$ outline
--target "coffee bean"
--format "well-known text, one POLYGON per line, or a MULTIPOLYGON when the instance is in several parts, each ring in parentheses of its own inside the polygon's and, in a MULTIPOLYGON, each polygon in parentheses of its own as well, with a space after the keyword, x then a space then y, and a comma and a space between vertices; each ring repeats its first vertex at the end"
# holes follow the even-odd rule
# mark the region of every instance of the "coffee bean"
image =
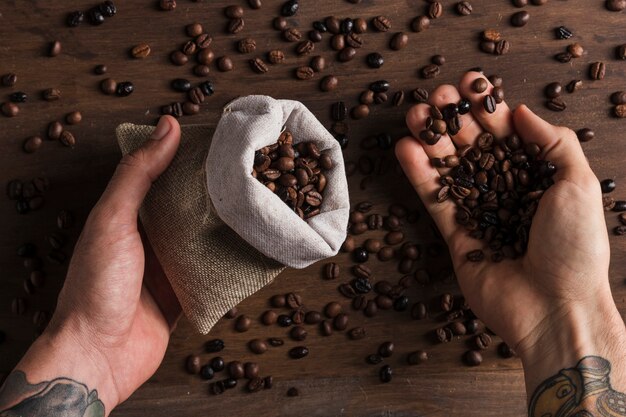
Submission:
POLYGON ((626 118, 626 104, 621 104, 614 107, 614 115, 619 118, 626 118))
POLYGON ((404 235, 402 232, 398 231, 393 231, 388 233, 385 237, 385 241, 390 245, 395 245, 402 242, 404 239, 404 235))
POLYGON ((211 70, 208 68, 201 68, 207 66, 211 64, 215 59, 215 55, 213 51, 208 48, 204 48, 197 53, 196 58, 199 64, 194 68, 194 72, 196 75, 203 74, 208 74, 211 70))
POLYGON ((373 300, 368 300, 365 308, 364 311, 365 316, 370 317, 372 317, 376 315, 378 311, 378 307, 375 301, 373 300))
POLYGON ((185 29, 188 36, 192 38, 195 38, 200 35, 204 32, 203 26, 199 23, 196 23, 198 22, 187 25, 185 29))
POLYGON ((431 79, 437 77, 440 73, 440 68, 439 66, 434 64, 424 66, 421 70, 421 74, 423 78, 427 79, 431 79))
POLYGON ((195 355, 190 355, 187 357, 186 364, 186 368, 187 372, 193 375, 195 375, 199 373, 201 368, 201 360, 199 356, 195 355))
POLYGON ((601 80, 604 78, 606 70, 606 65, 602 62, 595 62, 590 65, 589 70, 589 75, 592 80, 601 80))
POLYGON ((315 75, 315 71, 310 67, 306 66, 301 66, 296 69, 295 74, 296 78, 302 80, 308 80, 312 79, 315 75))
POLYGON ((235 323, 235 329, 239 332, 245 332, 249 330, 251 324, 251 320, 248 316, 244 315, 240 315, 237 319, 235 323))
POLYGON ((384 16, 378 16, 372 19, 372 26, 376 31, 383 32, 387 32, 391 27, 391 20, 384 16))
POLYGON ((324 269, 324 277, 329 280, 338 278, 340 274, 340 267, 336 263, 332 262, 327 264, 326 265, 324 269))
POLYGON ((387 365, 385 365, 380 369, 379 374, 380 381, 384 383, 388 383, 392 381, 393 372, 391 366, 387 365))
POLYGON ((626 104, 626 91, 618 91, 613 93, 612 93, 610 98, 612 103, 616 105, 626 104))
POLYGON ((394 350, 394 346, 393 342, 385 342, 380 345, 378 349, 378 353, 381 357, 386 358, 392 356, 394 350))
POLYGON ((481 350, 484 350, 488 349, 491 344, 492 340, 490 336, 486 333, 481 333, 474 338, 474 342, 477 348, 481 350))
POLYGON ((452 295, 448 293, 441 295, 440 302, 440 307, 442 311, 447 312, 451 311, 453 307, 454 301, 454 299, 452 295))
POLYGON ((494 97, 490 95, 488 95, 484 97, 483 101, 483 105, 484 109, 486 112, 491 114, 495 112, 497 104, 494 97))
POLYGON ((347 62, 353 60, 356 55, 356 49, 352 47, 345 47, 339 52, 337 57, 340 62, 347 62))
POLYGON ((428 16, 422 15, 413 19, 411 23, 411 29, 415 32, 421 32, 427 30, 430 26, 430 20, 428 16))
POLYGON ((379 364, 383 361, 382 357, 376 354, 371 354, 366 357, 366 362, 373 365, 379 364))
MULTIPOLYGON (((136 45, 132 48, 131 53, 132 57, 136 59, 144 59, 148 57, 150 55, 151 49, 149 45, 145 43, 144 43, 136 45)), ((194 46, 195 48, 195 44, 193 44, 194 46)))
POLYGON ((615 51, 616 51, 616 58, 620 60, 626 60, 626 44, 625 44, 618 46, 615 51))
POLYGON ((326 306, 324 310, 326 316, 330 318, 334 318, 339 314, 342 312, 342 307, 339 303, 335 302, 331 302, 326 305, 326 306))
POLYGON ((51 89, 47 89, 42 92, 42 98, 46 101, 55 101, 60 99, 61 97, 61 92, 59 89, 55 88, 49 88, 51 89))
POLYGON ((282 314, 278 316, 277 320, 277 324, 282 327, 287 327, 291 326, 293 322, 290 316, 289 316, 285 314, 282 314))
POLYGON ((285 295, 286 303, 286 304, 289 308, 296 309, 302 306, 302 298, 299 294, 295 293, 289 293, 285 295))
POLYGON ((368 105, 362 104, 352 108, 351 113, 352 118, 358 120, 365 118, 369 116, 370 110, 368 105))
POLYGON ((549 109, 553 111, 559 111, 557 112, 564 111, 567 107, 567 106, 563 99, 559 97, 556 97, 551 99, 546 102, 546 107, 549 109))
POLYGON ((68 27, 76 27, 80 25, 84 19, 84 13, 81 11, 75 11, 68 14, 66 19, 66 23, 68 27))
POLYGON ((412 94, 415 101, 419 103, 425 103, 428 101, 429 95, 428 91, 422 88, 416 88, 413 92, 412 94))
POLYGON ((235 66, 231 58, 227 56, 223 56, 219 58, 218 57, 217 63, 218 69, 223 72, 228 72, 233 70, 235 66))
POLYGON ((408 35, 403 32, 398 32, 391 38, 389 46, 392 50, 400 50, 406 47, 408 43, 409 40, 408 35))
POLYGON ((235 34, 239 33, 243 30, 245 26, 245 22, 243 18, 234 18, 229 21, 229 22, 227 26, 226 31, 231 34, 235 34))
POLYGON ((299 390, 295 387, 290 387, 287 391, 287 396, 290 397, 295 397, 299 396, 299 390))
POLYGON ((470 350, 465 353, 463 357, 464 362, 469 366, 477 366, 481 364, 483 359, 481 353, 475 350, 470 350))
POLYGON ((297 346, 289 350, 289 357, 293 359, 299 359, 303 358, 307 356, 309 352, 308 348, 307 348, 303 346, 297 346))
POLYGON ((262 354, 266 352, 268 348, 266 342, 260 339, 252 339, 248 344, 248 346, 251 351, 256 354, 262 354))
POLYGON ((225 345, 224 341, 221 339, 214 339, 207 341, 205 344, 205 348, 206 352, 210 353, 214 353, 222 351, 224 349, 225 345))
POLYGON ((255 58, 250 60, 249 61, 250 66, 253 71, 259 74, 263 74, 268 72, 269 69, 263 60, 259 58, 255 58))
POLYGON ((345 330, 347 328, 348 322, 349 319, 347 314, 343 313, 339 313, 334 319, 333 322, 333 326, 336 330, 341 331, 345 330))
POLYGON ((408 307, 409 302, 409 298, 406 296, 401 296, 394 300, 393 307, 394 310, 399 312, 406 311, 408 307))
POLYGON ((289 0, 284 3, 281 8, 281 15, 286 17, 290 17, 295 15, 298 12, 299 6, 298 0, 289 0))
POLYGON ((557 97, 561 95, 562 88, 561 84, 558 82, 552 82, 545 87, 544 92, 547 98, 552 99, 557 97))
POLYGON ((7 117, 15 117, 19 114, 19 110, 20 110, 17 104, 10 102, 4 102, 0 107, 0 112, 7 117))
POLYGON ((595 134, 594 131, 588 128, 583 128, 577 131, 577 136, 580 142, 587 142, 595 138, 595 134))
POLYGON ((427 352, 420 350, 413 352, 408 355, 407 360, 408 364, 412 365, 416 365, 421 364, 427 361, 428 360, 428 356, 427 352))
POLYGON ((308 40, 301 42, 297 45, 296 50, 297 55, 301 56, 306 55, 307 55, 313 51, 314 51, 315 47, 314 48, 314 43, 309 40, 308 40))
POLYGON ((622 212, 626 211, 626 201, 622 200, 617 200, 616 199, 615 204, 612 209, 612 211, 617 212, 622 212))
POLYGON ((353 20, 353 32, 359 34, 361 34, 367 32, 367 23, 365 19, 361 18, 357 18, 353 20))
POLYGON ((367 336, 367 332, 364 327, 356 327, 352 329, 351 328, 348 332, 348 337, 353 340, 360 340, 367 336))
POLYGON ((467 1, 461 1, 457 3, 456 2, 455 8, 456 12, 460 15, 463 16, 467 16, 471 14, 473 10, 472 4, 467 1))
POLYGON ((616 182, 612 179, 607 179, 600 181, 600 182, 602 194, 606 194, 610 193, 614 191, 616 187, 616 182))
POLYGON ((526 25, 529 21, 530 17, 530 14, 526 11, 521 11, 514 13, 511 17, 511 24, 516 27, 522 27, 526 25))
POLYGON ((261 319, 262 323, 266 325, 272 325, 276 323, 278 316, 278 315, 275 311, 271 310, 267 310, 262 314, 261 319))
POLYGON ((264 389, 264 384, 265 382, 263 378, 257 377, 253 377, 255 378, 250 379, 247 384, 246 387, 247 391, 251 393, 257 392, 263 389, 264 389))
POLYGON ((69 113, 66 115, 66 122, 70 125, 74 125, 79 124, 82 120, 82 114, 78 111, 74 111, 69 113))
POLYGON ((219 357, 215 357, 210 361, 210 365, 212 369, 216 372, 221 372, 225 367, 225 363, 223 358, 218 356, 219 357))
POLYGON ((516 355, 515 351, 504 342, 501 342, 498 346, 497 351, 499 356, 506 359, 509 358, 516 356, 516 355))
POLYGON ((215 372, 210 365, 205 365, 200 368, 200 375, 203 380, 209 380, 213 378, 215 372))
POLYGON ((100 85, 101 90, 104 94, 111 95, 115 94, 115 93, 117 89, 117 82, 111 78, 107 78, 102 81, 100 85))
POLYGON ((132 82, 126 81, 125 82, 121 82, 117 84, 117 87, 115 93, 118 97, 126 97, 133 93, 134 91, 134 86, 132 82))
POLYGON ((41 146, 43 142, 40 136, 34 136, 29 138, 24 142, 23 147, 24 151, 27 153, 33 153, 37 151, 41 146))
POLYGON ((325 92, 331 91, 337 88, 338 85, 338 81, 337 77, 333 75, 330 75, 323 78, 320 83, 320 89, 325 92))
POLYGON ((244 16, 244 8, 238 5, 232 5, 227 7, 224 10, 224 14, 226 17, 230 19, 241 18, 244 16))

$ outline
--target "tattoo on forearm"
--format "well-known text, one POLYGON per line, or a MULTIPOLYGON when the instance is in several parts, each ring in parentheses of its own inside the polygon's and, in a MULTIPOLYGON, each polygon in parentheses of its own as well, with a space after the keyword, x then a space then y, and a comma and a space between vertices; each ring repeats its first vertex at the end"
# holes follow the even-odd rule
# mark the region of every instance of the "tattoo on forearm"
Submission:
POLYGON ((626 417, 626 395, 612 389, 610 383, 611 366, 609 361, 597 356, 587 356, 580 360, 576 367, 562 370, 556 375, 543 382, 535 391, 531 399, 529 407, 529 417, 626 417))
POLYGON ((44 416, 67 417, 104 417, 105 413, 104 404, 100 401, 96 390, 90 391, 84 384, 68 378, 57 378, 51 381, 46 381, 31 385, 27 380, 23 371, 14 371, 7 378, 4 384, 0 389, 0 417, 39 417, 44 416))

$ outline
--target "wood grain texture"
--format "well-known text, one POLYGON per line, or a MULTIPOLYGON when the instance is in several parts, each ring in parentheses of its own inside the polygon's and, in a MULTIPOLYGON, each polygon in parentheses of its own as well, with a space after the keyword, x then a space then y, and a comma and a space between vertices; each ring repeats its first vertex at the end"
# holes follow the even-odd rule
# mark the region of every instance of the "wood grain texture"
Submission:
MULTIPOLYGON (((158 12, 154 1, 120 1, 118 15, 98 27, 65 28, 64 21, 67 12, 92 6, 95 1, 5 1, 0 4, 0 74, 13 71, 20 77, 15 89, 27 92, 31 98, 15 119, 0 117, 0 183, 44 175, 52 181, 43 210, 18 217, 13 202, 0 198, 0 329, 7 333, 7 340, 0 348, 0 372, 9 372, 35 337, 31 315, 39 309, 52 311, 66 268, 46 264, 47 286, 30 297, 24 294, 23 280, 28 276, 14 252, 19 243, 30 240, 46 251, 45 236, 54 231, 57 210, 71 208, 79 222, 70 232, 73 244, 88 213, 102 191, 120 156, 113 130, 120 122, 155 123, 161 105, 183 98, 168 88, 171 80, 182 76, 199 82, 191 73, 191 65, 176 67, 169 63, 168 55, 185 41, 184 25, 198 20, 215 37, 213 48, 217 56, 232 55, 237 69, 230 74, 211 69, 217 93, 204 104, 200 115, 182 118, 182 123, 216 123, 222 106, 234 97, 251 93, 301 100, 330 128, 330 104, 338 99, 355 106, 359 95, 373 80, 388 79, 393 91, 432 88, 440 83, 456 83, 465 70, 478 66, 504 77, 507 101, 513 106, 524 102, 552 123, 594 129, 597 138, 583 147, 598 178, 614 177, 618 183, 617 196, 626 196, 622 153, 626 121, 610 118, 609 93, 625 88, 626 62, 614 60, 614 48, 625 41, 626 14, 606 12, 601 1, 555 0, 542 7, 528 6, 531 20, 525 28, 514 28, 507 22, 516 9, 507 1, 473 0, 474 14, 461 18, 453 12, 454 1, 444 1, 444 17, 432 22, 430 30, 419 34, 410 32, 410 20, 425 11, 425 0, 383 1, 365 0, 357 6, 341 0, 301 1, 301 12, 288 23, 307 32, 313 21, 329 15, 371 18, 382 13, 393 20, 391 32, 364 34, 365 45, 352 63, 335 63, 326 36, 313 53, 326 56, 331 64, 325 73, 339 76, 339 89, 325 94, 318 90, 319 77, 310 81, 295 81, 292 72, 310 58, 296 58, 293 44, 285 43, 270 25, 282 1, 265 0, 262 10, 251 10, 241 1, 180 1, 175 12, 158 12), (73 150, 47 141, 38 153, 26 156, 20 149, 25 138, 45 132, 47 124, 78 108, 83 114, 83 123, 71 128, 79 141, 73 150), (585 87, 574 95, 564 94, 569 109, 562 113, 552 113, 543 106, 542 90, 549 81, 565 83, 582 78, 585 87), (107 63, 109 78, 134 81, 137 90, 128 98, 105 97, 97 88, 102 76, 92 75, 94 65, 107 63), (478 52, 478 33, 488 27, 498 28, 512 44, 511 54, 499 57, 478 52), (587 51, 583 57, 563 65, 551 58, 570 42, 554 40, 553 28, 565 24, 587 51), (253 74, 246 61, 262 55, 271 49, 283 49, 288 55, 286 62, 263 75, 253 74), (245 8, 245 30, 238 35, 225 35, 224 6, 240 2, 245 8), (444 54, 447 60, 437 80, 421 80, 417 72, 435 54, 444 54), (396 53, 386 47, 394 31, 408 31, 409 46, 396 53), (588 64, 600 60, 607 62, 607 76, 602 82, 588 80, 588 64), (236 40, 250 36, 257 40, 257 53, 243 56, 236 52, 236 40), (26 316, 14 317, 9 313, 12 297, 26 296, 29 307, 26 316), (128 50, 142 41, 152 45, 152 55, 144 60, 130 59, 128 50), (387 63, 379 70, 368 69, 363 62, 367 53, 381 50, 387 63), (46 103, 38 98, 41 89, 59 87, 64 97, 57 103, 46 103), (63 53, 54 59, 45 56, 46 45, 56 38, 63 43, 63 53)), ((285 336, 285 330, 256 323, 248 333, 234 334, 231 321, 222 319, 208 337, 196 336, 184 321, 175 332, 163 363, 154 377, 111 415, 252 416, 519 416, 525 414, 525 396, 521 366, 517 359, 499 360, 493 348, 486 353, 482 367, 469 369, 461 363, 461 356, 467 348, 465 339, 434 347, 424 335, 439 325, 435 320, 415 322, 406 314, 383 312, 371 320, 353 313, 349 325, 366 324, 368 337, 356 343, 339 333, 324 339, 313 328, 306 343, 312 353, 300 362, 287 359, 287 348, 275 348, 257 358, 247 351, 246 342, 254 337, 285 336), (219 397, 208 395, 207 384, 185 373, 182 365, 187 354, 202 351, 203 342, 212 336, 226 339, 225 360, 257 360, 263 375, 274 375, 276 388, 249 396, 238 388, 219 397), (364 364, 364 358, 386 339, 396 342, 396 352, 389 362, 396 372, 392 384, 378 383, 378 367, 364 364), (425 348, 432 359, 414 368, 404 365, 407 353, 425 348), (299 398, 288 398, 285 391, 293 385, 301 390, 299 398)), ((256 318, 267 308, 267 298, 276 293, 299 291, 309 308, 320 309, 330 300, 344 301, 336 290, 337 282, 322 281, 318 264, 302 271, 287 270, 275 282, 241 304, 240 311, 256 318)), ((352 203, 371 199, 375 212, 385 213, 390 202, 401 202, 414 209, 421 206, 416 196, 393 166, 388 175, 372 177, 363 191, 360 174, 349 178, 352 203)), ((411 104, 410 98, 398 109, 388 103, 374 107, 368 120, 349 122, 351 143, 344 155, 354 162, 364 153, 358 144, 368 133, 389 132, 397 139, 406 133, 404 114, 411 104)), ((408 290, 412 301, 429 300, 446 290, 459 294, 445 254, 425 258, 419 263, 439 278, 432 285, 408 290)), ((626 265, 625 241, 612 236, 611 285, 620 311, 626 311, 623 269, 626 265)), ((426 245, 438 242, 424 211, 418 223, 407 228, 411 240, 426 245)), ((394 281, 401 277, 395 263, 370 262, 376 276, 394 281)), ((344 279, 352 262, 345 254, 337 257, 344 279)), ((368 151, 369 157, 383 156, 396 165, 391 151, 368 151)), ((616 215, 609 213, 606 220, 610 229, 617 225, 616 215)), ((0 102, 13 90, 0 86, 0 102)))

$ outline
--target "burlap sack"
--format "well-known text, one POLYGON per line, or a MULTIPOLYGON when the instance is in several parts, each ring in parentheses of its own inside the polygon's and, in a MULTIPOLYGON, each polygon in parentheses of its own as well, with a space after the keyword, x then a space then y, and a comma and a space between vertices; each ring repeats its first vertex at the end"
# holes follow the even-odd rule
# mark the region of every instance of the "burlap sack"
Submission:
MULTIPOLYGON (((245 298, 269 283, 284 269, 284 265, 301 268, 337 253, 345 237, 349 211, 348 191, 341 151, 336 141, 301 103, 260 96, 240 98, 226 106, 223 117, 214 132, 213 126, 183 126, 181 146, 170 167, 153 185, 140 211, 140 217, 151 244, 188 318, 199 332, 206 334, 225 313, 245 298), (294 213, 275 195, 251 176, 254 151, 276 141, 284 126, 293 132, 295 141, 315 141, 320 149, 330 153, 335 165, 327 174, 327 182, 321 214, 305 222, 294 213)), ((117 128, 118 141, 123 154, 129 153, 148 139, 154 127, 123 124, 117 128)))

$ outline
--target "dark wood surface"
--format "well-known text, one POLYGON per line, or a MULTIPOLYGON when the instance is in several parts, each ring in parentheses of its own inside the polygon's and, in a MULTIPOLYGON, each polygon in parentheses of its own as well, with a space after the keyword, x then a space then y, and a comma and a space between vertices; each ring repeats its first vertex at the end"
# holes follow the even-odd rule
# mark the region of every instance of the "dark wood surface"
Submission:
MULTIPOLYGON (((169 63, 167 54, 185 42, 184 25, 200 21, 213 36, 216 55, 232 55, 238 68, 230 74, 211 69, 217 92, 203 107, 200 115, 182 118, 181 123, 216 123, 222 106, 233 97, 254 93, 303 101, 329 127, 329 104, 340 99, 354 106, 361 91, 378 78, 390 80, 393 92, 456 82, 464 71, 476 65, 504 77, 507 97, 512 106, 525 102, 551 122, 576 129, 587 126, 595 130, 597 138, 583 147, 598 177, 614 177, 621 185, 626 179, 622 161, 625 121, 610 118, 609 93, 625 88, 626 63, 614 59, 614 48, 625 41, 626 14, 606 12, 600 0, 553 0, 543 7, 527 6, 532 18, 525 28, 512 28, 507 20, 516 9, 507 1, 473 0, 474 14, 462 18, 453 13, 453 1, 445 1, 445 13, 426 33, 410 33, 409 47, 396 53, 386 47, 392 32, 410 29, 410 19, 424 12, 426 1, 364 1, 358 6, 339 0, 301 1, 301 12, 288 22, 306 32, 314 20, 330 15, 371 18, 382 13, 394 21, 391 33, 366 33, 364 47, 353 62, 342 64, 332 62, 326 73, 338 75, 341 86, 332 93, 320 93, 317 81, 296 81, 292 75, 295 67, 309 60, 295 57, 293 44, 285 43, 270 26, 281 1, 265 0, 261 10, 245 8, 245 30, 238 35, 224 35, 223 7, 232 2, 180 0, 175 12, 159 12, 152 1, 119 1, 119 13, 100 27, 67 28, 63 23, 67 12, 92 6, 92 1, 5 1, 0 4, 0 73, 15 72, 20 77, 16 88, 32 96, 16 119, 0 118, 0 182, 3 186, 10 180, 47 176, 51 182, 44 209, 20 217, 9 199, 0 198, 0 328, 7 333, 7 341, 0 346, 0 372, 9 372, 36 336, 31 316, 38 310, 53 311, 66 268, 46 263, 47 285, 33 295, 26 295, 22 286, 27 274, 14 251, 21 242, 32 241, 46 254, 45 236, 54 231, 57 211, 70 208, 79 220, 70 233, 73 243, 85 218, 109 178, 120 156, 113 130, 120 122, 155 123, 161 105, 181 98, 167 87, 172 78, 191 76, 191 65, 176 67, 169 63), (30 156, 20 151, 24 138, 44 132, 47 124, 73 110, 81 110, 85 120, 72 129, 79 141, 73 150, 47 140, 40 151, 30 156), (251 72, 246 57, 235 52, 234 41, 249 36, 258 40, 257 56, 275 47, 289 53, 287 62, 260 76, 251 72), (565 83, 577 78, 584 80, 583 90, 564 97, 570 107, 563 113, 552 113, 543 107, 542 88, 550 81, 565 83), (100 94, 97 83, 104 77, 92 75, 94 65, 107 63, 110 78, 134 81, 137 91, 126 99, 100 94), (478 52, 478 33, 487 27, 499 28, 512 45, 511 53, 500 58, 478 52), (553 28, 566 24, 587 51, 583 57, 563 65, 551 58, 569 43, 555 40, 553 28), (437 52, 448 59, 437 80, 421 80, 417 72, 437 52), (128 50, 139 42, 148 42, 154 51, 146 61, 129 59, 128 50), (587 75, 589 63, 602 60, 608 64, 604 81, 591 82, 587 75), (385 55, 386 65, 377 71, 363 65, 366 53, 379 50, 385 55), (60 87, 64 98, 52 104, 38 99, 40 89, 60 87), (28 312, 20 317, 10 315, 11 300, 18 295, 27 298, 28 312), (63 42, 63 53, 54 59, 45 56, 46 45, 55 38, 63 42)), ((208 337, 195 335, 185 320, 178 326, 160 370, 112 415, 197 416, 302 416, 520 416, 526 411, 523 375, 518 359, 498 359, 494 348, 486 352, 483 366, 469 369, 460 360, 467 347, 465 338, 445 345, 432 345, 424 335, 439 324, 434 320, 415 322, 406 314, 384 312, 372 319, 351 313, 351 324, 365 323, 369 337, 357 343, 340 334, 324 339, 312 328, 306 344, 312 352, 304 361, 289 361, 284 347, 254 358, 244 344, 253 337, 286 335, 282 328, 265 328, 257 322, 246 334, 234 334, 231 321, 221 320, 208 337), (183 371, 183 361, 190 352, 201 352, 203 343, 211 336, 226 339, 225 359, 258 360, 262 374, 275 376, 275 388, 252 395, 237 390, 218 397, 207 395, 207 384, 183 371), (378 383, 377 368, 364 364, 364 358, 386 339, 396 342, 396 354, 388 361, 396 370, 392 384, 378 383), (407 353, 419 348, 429 351, 430 361, 417 367, 404 366, 407 353), (285 391, 293 385, 301 390, 300 398, 288 398, 285 391)), ((256 318, 265 310, 270 295, 297 290, 310 308, 321 309, 327 301, 342 300, 333 281, 322 281, 319 264, 302 271, 287 270, 275 282, 239 305, 240 311, 256 318)), ((372 177, 363 191, 359 174, 350 178, 351 201, 373 200, 376 212, 385 213, 389 202, 400 202, 417 209, 419 201, 405 181, 393 167, 387 175, 372 177)), ((345 153, 347 160, 357 160, 363 152, 358 143, 369 133, 390 132, 396 139, 405 134, 404 114, 411 104, 411 99, 397 109, 388 103, 374 107, 368 120, 350 122, 351 144, 345 153)), ((444 291, 458 292, 445 254, 419 261, 438 278, 430 286, 408 290, 412 301, 431 299, 444 291)), ((610 277, 615 298, 621 312, 626 311, 623 269, 626 265, 624 240, 611 236, 612 258, 610 277)), ((437 242, 424 211, 419 223, 407 227, 411 240, 427 245, 437 242)), ((394 263, 370 262, 376 276, 396 280, 401 277, 394 263)), ((327 38, 315 50, 333 61, 327 38)), ((345 275, 351 261, 343 253, 336 258, 345 275)), ((369 151, 368 156, 393 159, 392 151, 369 151)), ((616 215, 608 213, 608 228, 617 225, 616 215)), ((0 87, 2 101, 12 90, 0 87)), ((619 186, 616 195, 626 196, 626 190, 619 186)))

